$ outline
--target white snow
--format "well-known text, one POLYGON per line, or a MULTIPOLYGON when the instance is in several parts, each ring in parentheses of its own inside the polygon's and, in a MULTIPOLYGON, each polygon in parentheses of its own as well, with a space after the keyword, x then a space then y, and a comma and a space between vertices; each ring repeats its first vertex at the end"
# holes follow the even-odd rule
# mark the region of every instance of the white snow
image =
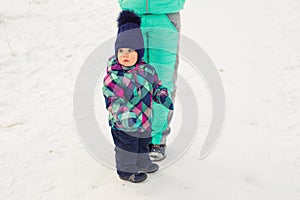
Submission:
MULTIPOLYGON (((181 159, 161 171, 150 175, 146 182, 139 184, 128 183, 119 179, 114 171, 102 165, 92 158, 84 148, 77 135, 73 115, 73 90, 79 70, 88 55, 104 41, 116 34, 116 20, 119 10, 117 1, 91 0, 80 1, 70 0, 0 0, 0 159, 0 199, 44 200, 52 199, 199 199, 218 200, 222 199, 253 200, 295 200, 300 199, 300 89, 299 85, 300 69, 300 2, 296 0, 263 0, 241 1, 236 0, 218 1, 203 1, 187 0, 185 8, 181 13, 182 21, 182 33, 195 41, 204 48, 219 70, 225 88, 227 109, 226 123, 220 140, 212 154, 202 161, 198 159, 204 133, 198 136, 191 147, 181 159)), ((203 86, 195 90, 199 95, 198 103, 203 121, 201 130, 206 130, 208 125, 210 100, 203 86)), ((180 122, 180 108, 175 114, 175 122, 180 122)), ((173 121, 174 133, 178 130, 178 124, 173 121)), ((184 74, 185 63, 181 62, 181 73, 184 74)), ((202 81, 199 77, 198 84, 204 86, 202 81)))

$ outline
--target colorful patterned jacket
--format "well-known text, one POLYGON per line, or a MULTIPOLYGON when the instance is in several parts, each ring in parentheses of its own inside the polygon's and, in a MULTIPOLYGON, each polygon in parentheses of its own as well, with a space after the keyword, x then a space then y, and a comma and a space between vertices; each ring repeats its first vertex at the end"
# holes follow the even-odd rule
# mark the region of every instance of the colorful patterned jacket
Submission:
POLYGON ((116 60, 115 55, 108 60, 107 73, 104 78, 103 87, 102 89, 106 104, 106 108, 109 112, 109 124, 112 128, 124 131, 135 132, 142 132, 151 131, 152 111, 152 100, 163 105, 173 111, 173 104, 168 94, 167 88, 162 86, 160 81, 154 68, 143 61, 131 67, 124 69, 122 67, 116 60))

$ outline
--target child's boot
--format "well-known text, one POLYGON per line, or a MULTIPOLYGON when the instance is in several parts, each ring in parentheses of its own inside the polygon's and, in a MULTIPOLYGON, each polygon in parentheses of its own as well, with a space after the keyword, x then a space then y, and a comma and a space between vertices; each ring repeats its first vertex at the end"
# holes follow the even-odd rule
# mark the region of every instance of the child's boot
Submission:
POLYGON ((153 173, 157 171, 158 171, 159 167, 160 166, 154 163, 152 163, 146 167, 142 168, 140 168, 140 171, 147 173, 153 173))
POLYGON ((124 176, 120 176, 119 174, 119 177, 123 180, 129 181, 130 182, 137 183, 145 181, 147 178, 147 174, 145 173, 135 173, 130 175, 124 176))

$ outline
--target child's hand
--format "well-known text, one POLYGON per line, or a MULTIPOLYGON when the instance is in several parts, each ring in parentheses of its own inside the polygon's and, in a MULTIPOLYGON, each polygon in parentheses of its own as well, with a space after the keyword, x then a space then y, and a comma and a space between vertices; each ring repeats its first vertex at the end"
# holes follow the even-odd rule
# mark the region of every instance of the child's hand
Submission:
POLYGON ((164 89, 160 91, 157 95, 158 95, 158 99, 160 103, 170 110, 173 110, 174 108, 171 98, 168 95, 168 91, 164 89))

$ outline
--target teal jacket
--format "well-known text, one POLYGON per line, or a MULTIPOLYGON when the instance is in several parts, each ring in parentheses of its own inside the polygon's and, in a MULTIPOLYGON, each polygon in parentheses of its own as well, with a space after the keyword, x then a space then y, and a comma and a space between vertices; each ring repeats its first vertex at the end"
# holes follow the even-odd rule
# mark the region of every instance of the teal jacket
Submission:
POLYGON ((175 13, 183 9, 184 4, 186 0, 118 0, 120 6, 122 10, 132 10, 138 14, 164 14, 175 13))

